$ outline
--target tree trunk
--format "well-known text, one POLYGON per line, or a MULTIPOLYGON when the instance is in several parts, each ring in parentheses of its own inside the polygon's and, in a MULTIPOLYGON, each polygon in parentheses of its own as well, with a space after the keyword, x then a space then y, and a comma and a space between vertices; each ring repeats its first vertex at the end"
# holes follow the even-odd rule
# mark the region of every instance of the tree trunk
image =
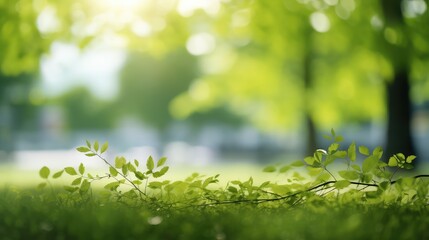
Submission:
POLYGON ((389 157, 397 153, 402 153, 408 155, 415 154, 414 144, 413 143, 411 127, 412 106, 410 98, 409 74, 406 67, 395 71, 393 81, 388 83, 387 88, 387 107, 388 113, 387 134, 386 157, 389 157))
POLYGON ((304 107, 305 111, 304 114, 306 131, 306 135, 305 156, 312 156, 317 148, 316 135, 316 129, 315 124, 310 113, 310 110, 308 98, 308 93, 311 88, 312 82, 313 81, 311 72, 312 68, 311 64, 313 56, 311 50, 312 47, 311 42, 311 32, 307 39, 306 51, 303 62, 303 68, 304 90, 304 107))
MULTIPOLYGON (((392 64, 394 71, 393 81, 387 83, 387 106, 388 116, 386 140, 386 152, 385 157, 387 158, 396 153, 402 153, 406 155, 415 154, 414 144, 413 144, 411 127, 412 105, 410 97, 410 87, 409 83, 410 67, 410 58, 413 50, 409 36, 407 32, 407 28, 401 7, 402 0, 381 0, 382 11, 385 19, 386 27, 390 27, 395 31, 402 32, 403 36, 402 42, 393 43, 386 41, 382 35, 382 39, 385 48, 383 54, 392 64)), ((413 165, 417 165, 416 161, 413 165)))

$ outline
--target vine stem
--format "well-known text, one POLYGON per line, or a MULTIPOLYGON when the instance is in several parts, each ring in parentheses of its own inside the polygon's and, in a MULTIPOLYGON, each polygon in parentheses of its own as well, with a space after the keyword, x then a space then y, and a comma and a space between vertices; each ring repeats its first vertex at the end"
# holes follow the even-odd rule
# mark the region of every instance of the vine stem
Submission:
POLYGON ((324 166, 324 170, 327 172, 329 173, 327 174, 330 174, 336 182, 337 180, 333 174, 325 167, 327 166, 324 166))
MULTIPOLYGON (((142 195, 145 195, 143 196, 147 197, 147 194, 139 189, 137 185, 136 185, 128 178, 123 174, 121 172, 117 171, 117 173, 132 185, 139 193, 141 199, 143 199, 142 195)), ((96 156, 102 160, 109 166, 115 169, 115 167, 109 163, 106 159, 96 152, 91 152, 97 155, 96 156)))
MULTIPOLYGON (((251 199, 245 199, 230 201, 223 201, 208 203, 197 205, 196 206, 199 207, 209 206, 220 205, 232 204, 243 203, 262 203, 267 202, 278 201, 293 197, 306 192, 310 192, 314 190, 316 190, 322 187, 327 186, 331 184, 335 184, 338 180, 331 180, 333 181, 328 181, 309 188, 305 190, 300 191, 287 195, 276 198, 251 199)), ((360 185, 368 187, 379 187, 379 185, 371 183, 364 183, 360 182, 350 181, 350 184, 355 185, 360 185)), ((425 178, 429 178, 429 174, 423 174, 421 175, 417 175, 413 177, 414 179, 425 178)), ((390 184, 394 184, 397 183, 397 180, 393 180, 395 181, 390 181, 390 184)), ((196 205, 190 205, 186 207, 196 207, 194 206, 196 205)))

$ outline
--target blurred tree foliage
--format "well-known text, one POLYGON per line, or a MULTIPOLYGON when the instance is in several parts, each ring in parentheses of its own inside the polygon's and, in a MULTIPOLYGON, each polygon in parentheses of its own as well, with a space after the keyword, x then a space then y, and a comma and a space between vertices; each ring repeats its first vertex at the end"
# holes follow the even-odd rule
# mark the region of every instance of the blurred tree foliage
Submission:
POLYGON ((138 118, 155 127, 160 130, 164 130, 173 120, 169 111, 169 102, 176 96, 187 89, 192 81, 197 75, 198 71, 195 58, 188 54, 184 49, 180 49, 162 56, 163 57, 154 57, 147 55, 131 53, 121 71, 120 93, 117 103, 123 115, 130 115, 138 118))
MULTIPOLYGON (((329 128, 352 122, 359 123, 372 121, 378 124, 388 120, 388 149, 411 154, 413 150, 410 135, 411 102, 420 103, 428 100, 429 28, 428 0, 365 1, 347 0, 303 0, 269 1, 258 0, 226 1, 169 0, 159 1, 57 1, 49 0, 27 1, 0 0, 0 53, 1 75, 8 76, 37 71, 40 56, 48 51, 52 41, 71 41, 82 48, 102 45, 122 48, 131 53, 121 76, 121 88, 118 100, 121 114, 132 114, 163 130, 172 119, 170 115, 182 119, 204 114, 211 110, 222 112, 226 110, 243 118, 268 131, 286 131, 297 128, 308 129, 309 148, 315 146, 314 138, 316 129, 329 128)), ((83 89, 64 96, 61 102, 75 106, 74 101, 85 99, 83 89)), ((76 122, 69 126, 84 126, 76 122)), ((88 113, 87 118, 97 119, 88 113)), ((1 87, 6 86, 2 77, 1 87)))
MULTIPOLYGON (((326 128, 352 122, 372 121, 381 122, 387 117, 388 123, 387 145, 388 154, 398 151, 413 154, 410 126, 411 108, 408 83, 424 85, 425 93, 415 87, 413 98, 427 101, 427 61, 428 37, 429 29, 422 26, 428 23, 427 1, 370 1, 336 0, 316 1, 300 0, 298 1, 251 1, 229 2, 224 4, 220 14, 214 22, 218 45, 226 45, 230 47, 229 51, 224 57, 233 56, 235 59, 225 71, 206 75, 201 84, 222 86, 214 89, 222 89, 222 94, 218 94, 214 90, 211 99, 198 100, 184 95, 176 99, 184 106, 189 103, 193 106, 208 107, 207 102, 212 105, 228 103, 237 112, 244 114, 264 128, 286 129, 307 124, 310 131, 314 124, 318 128, 326 128), (265 89, 271 89, 265 96, 259 97, 265 89), (267 64, 271 69, 267 73, 267 64), (236 71, 240 72, 241 76, 236 75, 236 71)), ((314 134, 309 133, 310 146, 315 147, 313 138, 314 134)), ((184 113, 189 112, 185 107, 184 113)))
POLYGON ((80 86, 82 87, 77 87, 58 97, 49 101, 48 104, 54 104, 62 107, 62 111, 64 115, 66 128, 74 130, 76 129, 99 130, 114 128, 117 118, 117 111, 112 106, 111 101, 105 101, 95 98, 86 87, 80 86))

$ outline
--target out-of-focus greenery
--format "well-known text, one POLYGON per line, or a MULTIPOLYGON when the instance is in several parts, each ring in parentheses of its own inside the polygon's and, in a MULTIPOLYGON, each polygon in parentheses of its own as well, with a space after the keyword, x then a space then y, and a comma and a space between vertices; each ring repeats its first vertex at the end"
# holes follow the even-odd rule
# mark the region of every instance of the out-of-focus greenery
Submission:
MULTIPOLYGON (((275 131, 291 129, 302 125, 304 114, 310 115, 318 127, 330 127, 352 122, 384 121, 386 117, 385 85, 395 73, 395 69, 404 62, 411 66, 412 97, 415 103, 422 103, 428 100, 429 83, 428 79, 429 43, 427 0, 397 1, 391 4, 401 11, 404 21, 392 22, 384 1, 326 0, 250 1, 205 1, 179 0, 151 1, 58 1, 0 0, 1 17, 0 50, 1 87, 10 90, 11 76, 26 73, 37 75, 41 57, 49 53, 52 42, 68 42, 78 46, 83 50, 101 46, 121 49, 130 54, 121 75, 118 102, 106 104, 88 97, 76 98, 79 94, 74 90, 60 98, 61 106, 79 106, 75 102, 86 98, 93 103, 78 109, 83 113, 65 114, 71 117, 82 115, 82 123, 67 117, 71 128, 112 127, 117 121, 113 118, 124 115, 133 115, 160 129, 171 123, 172 118, 185 119, 195 114, 200 117, 207 113, 208 119, 228 111, 238 118, 227 116, 218 119, 246 119, 264 129, 275 131), (109 109, 112 114, 95 114, 109 109)), ((38 104, 46 103, 36 90, 34 96, 38 104)), ((11 103, 2 98, 1 102, 11 103)))
POLYGON ((287 238, 300 239, 335 239, 347 237, 351 239, 410 239, 427 237, 428 194, 427 175, 418 175, 413 178, 395 176, 396 172, 386 171, 387 166, 399 169, 410 169, 415 156, 405 156, 399 153, 387 162, 382 161, 383 150, 379 147, 371 151, 367 147, 351 144, 347 150, 342 150, 340 143, 343 139, 332 130, 330 138, 333 142, 326 150, 320 149, 311 157, 283 166, 266 166, 264 172, 278 172, 284 176, 282 182, 271 182, 255 183, 251 177, 245 181, 234 179, 227 182, 226 186, 218 186, 218 175, 209 177, 195 173, 185 179, 172 182, 160 178, 169 170, 166 157, 155 161, 150 155, 143 165, 138 160, 128 161, 123 157, 116 157, 114 163, 109 162, 104 155, 108 149, 108 143, 88 142, 76 150, 107 164, 109 173, 102 175, 92 175, 82 163, 77 167, 68 167, 53 173, 46 165, 40 169, 39 174, 43 181, 37 189, 0 189, 0 233, 7 239, 33 238, 38 239, 137 238, 160 239, 258 239, 262 238, 271 239, 287 238), (51 185, 51 180, 65 176, 72 176, 71 184, 59 189, 51 185), (331 168, 334 163, 339 161, 346 166, 345 170, 333 172, 331 168), (99 181, 105 181, 104 191, 90 186, 99 181), (291 169, 304 167, 310 176, 291 169), (360 157, 366 158, 358 165, 360 157))

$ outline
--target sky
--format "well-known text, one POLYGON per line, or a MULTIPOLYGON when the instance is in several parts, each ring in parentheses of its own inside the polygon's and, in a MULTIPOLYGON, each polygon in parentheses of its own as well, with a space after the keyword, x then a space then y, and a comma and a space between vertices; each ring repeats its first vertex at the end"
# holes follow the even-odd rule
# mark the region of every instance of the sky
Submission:
POLYGON ((74 45, 56 42, 52 46, 50 54, 43 57, 41 65, 43 84, 43 89, 46 95, 51 97, 59 95, 77 86, 85 86, 97 97, 101 99, 113 99, 117 94, 119 89, 118 74, 125 60, 125 54, 123 50, 103 47, 95 47, 83 50, 74 45))

